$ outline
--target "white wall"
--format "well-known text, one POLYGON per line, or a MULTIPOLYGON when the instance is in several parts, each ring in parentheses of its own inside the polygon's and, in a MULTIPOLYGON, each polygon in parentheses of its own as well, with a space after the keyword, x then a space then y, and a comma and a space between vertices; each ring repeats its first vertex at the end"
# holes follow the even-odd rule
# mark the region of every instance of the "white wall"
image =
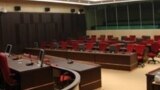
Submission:
POLYGON ((133 29, 135 30, 132 29, 130 30, 87 30, 87 35, 97 35, 97 37, 100 35, 107 35, 105 36, 110 35, 114 35, 115 37, 119 37, 120 40, 121 36, 122 36, 137 35, 135 36, 140 37, 143 35, 147 35, 151 36, 152 39, 154 35, 160 35, 160 29, 133 29))
POLYGON ((44 8, 46 7, 50 7, 50 12, 61 13, 70 13, 70 9, 74 8, 77 12, 79 9, 79 8, 83 8, 82 6, 74 5, 61 4, 49 3, 44 3, 30 2, 4 2, 0 1, 0 8, 4 8, 5 9, 9 12, 14 12, 14 6, 21 6, 21 11, 19 12, 44 12, 44 8))

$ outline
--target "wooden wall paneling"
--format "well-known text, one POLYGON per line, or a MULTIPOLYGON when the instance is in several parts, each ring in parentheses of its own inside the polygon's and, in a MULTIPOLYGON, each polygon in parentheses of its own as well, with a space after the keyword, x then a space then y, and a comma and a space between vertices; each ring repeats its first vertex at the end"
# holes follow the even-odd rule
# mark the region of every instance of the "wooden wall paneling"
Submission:
POLYGON ((4 13, 0 13, 0 51, 2 51, 2 14, 4 13))
POLYGON ((62 23, 62 14, 56 13, 54 15, 54 20, 56 27, 55 27, 57 30, 58 39, 61 40, 63 39, 63 35, 62 32, 63 34, 62 28, 63 30, 62 23))
POLYGON ((86 35, 86 25, 85 18, 85 14, 79 14, 78 17, 78 27, 79 25, 78 29, 79 27, 78 31, 79 33, 78 32, 79 35, 77 36, 82 36, 86 35))
POLYGON ((78 18, 78 14, 73 14, 72 17, 72 29, 73 37, 76 38, 77 38, 79 32, 77 31, 78 29, 78 24, 77 20, 78 18))
POLYGON ((30 13, 23 13, 22 15, 23 19, 23 23, 27 23, 25 24, 31 23, 31 17, 30 19, 31 15, 30 13))
POLYGON ((14 20, 13 22, 14 18, 12 21, 13 16, 12 18, 12 14, 8 13, 4 13, 2 19, 2 35, 3 41, 2 39, 3 45, 4 48, 7 43, 11 43, 11 45, 13 40, 11 39, 13 39, 12 37, 12 33, 13 29, 12 31, 13 27, 14 29, 13 24, 14 20))
POLYGON ((28 32, 27 24, 19 24, 19 28, 18 26, 19 30, 19 36, 20 40, 19 38, 20 42, 21 43, 19 43, 21 48, 24 49, 22 48, 28 47, 28 41, 29 43, 28 38, 29 35, 28 32))
POLYGON ((9 17, 10 19, 9 20, 14 23, 21 23, 21 21, 20 14, 22 13, 17 13, 12 12, 8 13, 9 15, 8 19, 9 17))
POLYGON ((55 23, 54 16, 56 14, 53 13, 48 14, 50 15, 50 21, 51 23, 55 23))
POLYGON ((55 23, 51 23, 52 30, 51 31, 51 36, 52 40, 57 40, 58 34, 57 35, 56 25, 55 27, 56 24, 55 23))
POLYGON ((69 37, 75 37, 80 36, 85 34, 85 18, 84 14, 83 16, 75 14, 76 15, 57 13, 33 13, 15 12, 10 12, 8 13, 4 13, 1 15, 0 22, 1 26, 0 24, 0 47, 2 47, 3 51, 7 43, 10 43, 16 45, 17 43, 17 46, 20 45, 20 47, 32 47, 34 42, 49 41, 53 41, 51 40, 55 39, 59 40, 66 39, 69 37))
POLYGON ((71 15, 69 14, 64 14, 63 17, 63 28, 64 26, 63 30, 64 34, 63 32, 64 35, 64 38, 72 38, 71 35, 71 15))
POLYGON ((31 23, 40 23, 41 21, 41 14, 39 13, 32 13, 31 17, 30 17, 31 19, 31 23))
POLYGON ((38 32, 35 32, 35 24, 28 24, 29 38, 28 36, 29 42, 29 46, 32 47, 33 47, 34 43, 35 41, 36 43, 36 39, 35 39, 37 35, 35 34, 38 32))
POLYGON ((42 13, 41 16, 42 23, 51 23, 52 19, 51 20, 51 15, 48 13, 42 13))
POLYGON ((45 31, 44 24, 39 23, 38 25, 37 23, 37 27, 38 33, 37 31, 38 37, 39 42, 42 42, 46 40, 45 37, 45 31))
POLYGON ((50 34, 50 30, 51 28, 49 24, 47 22, 45 25, 45 31, 46 41, 49 42, 51 37, 50 34))
POLYGON ((56 39, 55 36, 57 36, 54 30, 55 30, 55 28, 54 23, 48 23, 50 24, 46 24, 46 33, 47 39, 48 41, 52 41, 56 39))

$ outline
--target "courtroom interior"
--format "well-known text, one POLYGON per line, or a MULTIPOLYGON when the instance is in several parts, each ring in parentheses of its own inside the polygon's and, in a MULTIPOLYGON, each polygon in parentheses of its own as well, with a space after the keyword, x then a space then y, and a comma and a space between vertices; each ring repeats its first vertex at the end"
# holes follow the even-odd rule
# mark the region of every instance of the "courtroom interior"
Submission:
POLYGON ((0 90, 160 90, 160 0, 0 0, 0 90))

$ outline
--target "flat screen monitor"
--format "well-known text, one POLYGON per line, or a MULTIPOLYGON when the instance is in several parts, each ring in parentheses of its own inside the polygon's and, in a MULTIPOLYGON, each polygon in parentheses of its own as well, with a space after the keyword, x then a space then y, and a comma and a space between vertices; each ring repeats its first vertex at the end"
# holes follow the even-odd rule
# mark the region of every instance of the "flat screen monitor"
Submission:
POLYGON ((40 62, 41 60, 40 67, 43 67, 44 55, 45 54, 44 49, 40 49, 39 53, 39 57, 38 55, 40 62))
POLYGON ((5 49, 5 53, 8 54, 9 57, 12 49, 12 45, 11 44, 7 44, 6 48, 5 49))

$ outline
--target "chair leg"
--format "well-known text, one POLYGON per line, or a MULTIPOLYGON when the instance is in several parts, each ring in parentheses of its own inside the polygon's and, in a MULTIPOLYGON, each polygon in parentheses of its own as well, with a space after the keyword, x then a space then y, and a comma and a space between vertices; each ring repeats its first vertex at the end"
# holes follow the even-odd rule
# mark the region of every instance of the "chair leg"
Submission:
POLYGON ((154 56, 151 61, 150 59, 148 62, 148 64, 152 62, 155 64, 158 63, 160 63, 160 62, 154 59, 154 56))
POLYGON ((142 62, 138 62, 138 67, 142 67, 142 68, 146 65, 142 62))

